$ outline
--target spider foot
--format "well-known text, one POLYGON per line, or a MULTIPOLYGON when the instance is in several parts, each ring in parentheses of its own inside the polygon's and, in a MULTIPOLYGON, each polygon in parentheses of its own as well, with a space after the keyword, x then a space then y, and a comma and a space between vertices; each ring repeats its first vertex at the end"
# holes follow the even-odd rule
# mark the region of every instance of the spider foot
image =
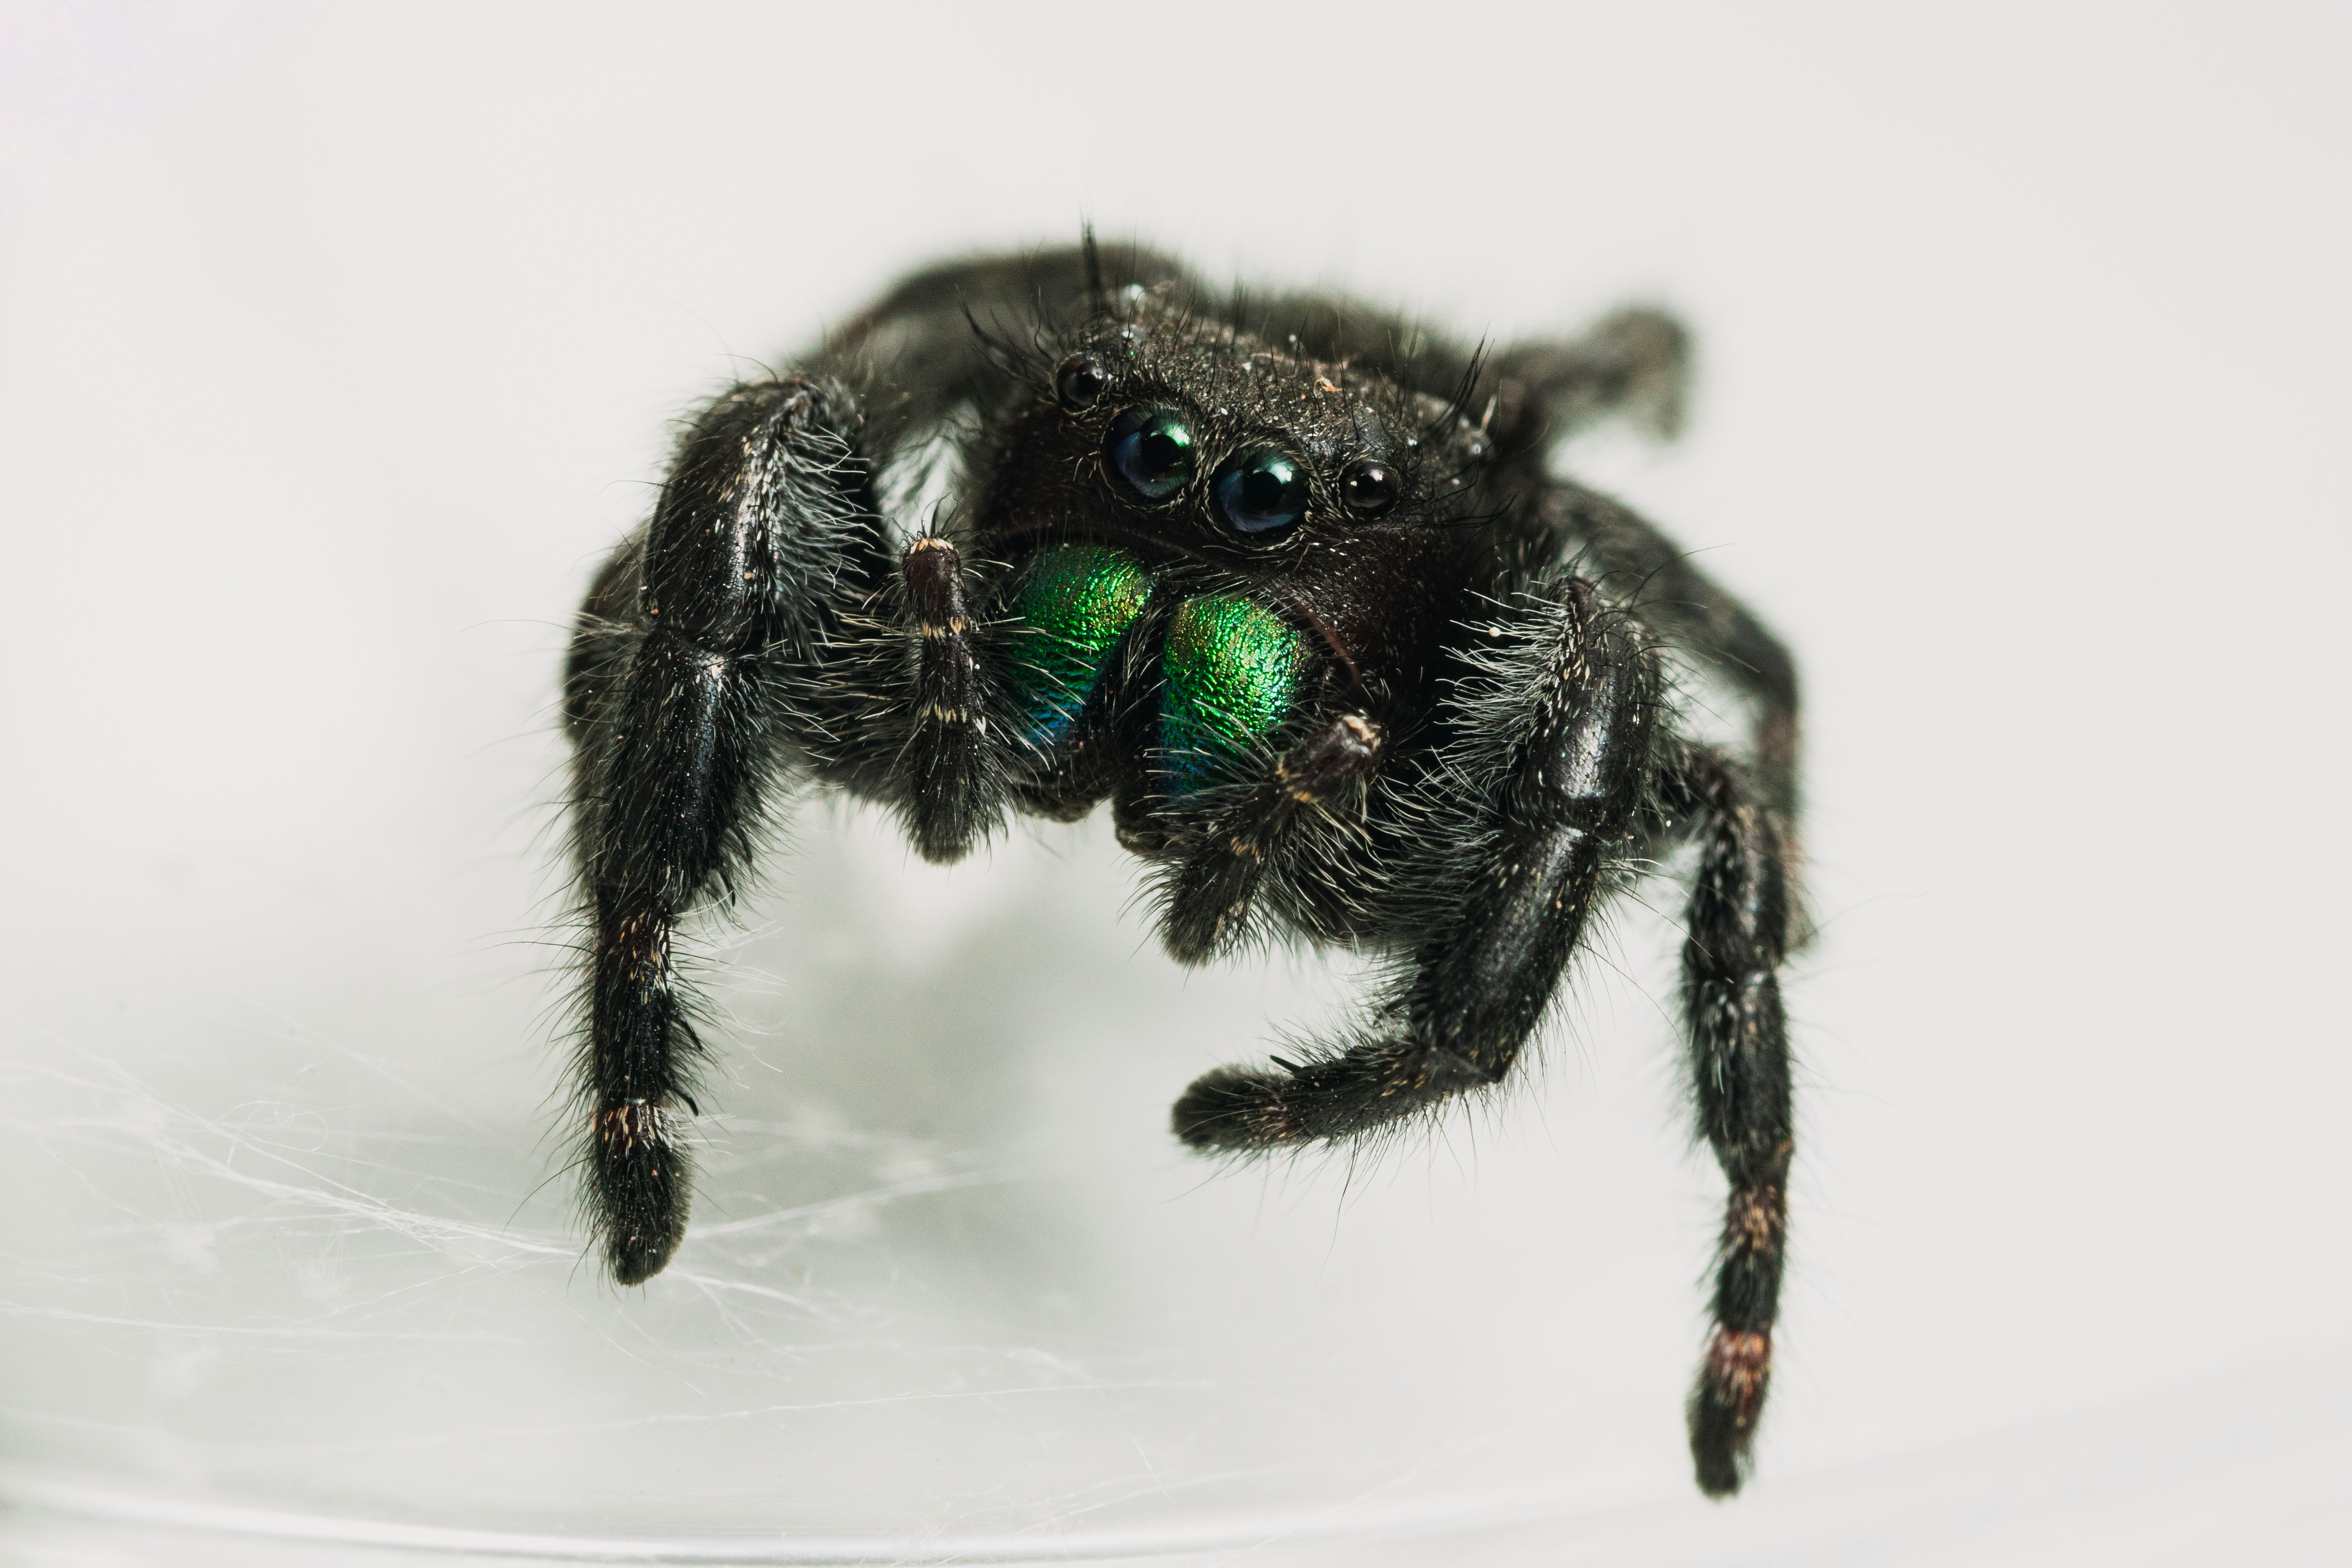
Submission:
POLYGON ((1769 1385, 1771 1354, 1770 1336, 1768 1333, 1719 1328, 1710 1343, 1685 1412, 1697 1484, 1710 1497, 1726 1497, 1737 1493, 1745 1479, 1755 1427, 1769 1385))
POLYGON ((1411 1114, 1438 1101, 1497 1082, 1501 1074, 1444 1047, 1388 1041, 1361 1045, 1336 1055, 1298 1064, 1276 1060, 1276 1069, 1222 1067, 1197 1079, 1172 1108, 1172 1129, 1182 1141, 1197 1149, 1246 1152, 1349 1137, 1411 1114))
POLYGON ((595 1113, 592 1130, 591 1167, 592 1198, 612 1274, 623 1285, 639 1284, 664 1270, 682 1239, 689 1207, 690 1164, 687 1151, 672 1139, 666 1110, 639 1098, 607 1103, 595 1113))

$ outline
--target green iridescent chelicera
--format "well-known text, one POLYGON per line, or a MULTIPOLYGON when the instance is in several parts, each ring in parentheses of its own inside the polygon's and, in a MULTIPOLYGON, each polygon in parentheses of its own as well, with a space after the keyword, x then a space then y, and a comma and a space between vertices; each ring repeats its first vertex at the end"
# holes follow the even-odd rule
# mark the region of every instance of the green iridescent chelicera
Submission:
POLYGON ((1068 731, 1096 685, 1116 643, 1143 609, 1151 592, 1151 580, 1139 563, 1122 551, 1097 544, 1073 544, 1047 549, 1036 558, 1013 597, 1013 612, 1029 632, 1019 640, 1009 674, 1012 694, 1034 743, 1048 743, 1068 731))
POLYGON ((1289 712, 1302 653, 1302 638, 1295 629, 1249 600, 1231 595, 1185 600, 1171 618, 1162 657, 1164 685, 1159 737, 1180 789, 1202 782, 1220 757, 1273 730, 1289 712))

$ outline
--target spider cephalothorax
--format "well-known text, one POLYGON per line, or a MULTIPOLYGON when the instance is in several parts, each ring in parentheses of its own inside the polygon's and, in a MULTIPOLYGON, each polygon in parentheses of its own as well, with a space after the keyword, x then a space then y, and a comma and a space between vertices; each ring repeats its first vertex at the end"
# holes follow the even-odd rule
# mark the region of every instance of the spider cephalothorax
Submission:
POLYGON ((1648 857, 1697 841, 1684 987, 1701 1126, 1732 1182, 1709 1345, 1689 1407, 1694 1456, 1707 1491, 1737 1488, 1769 1375, 1791 1146, 1787 1058, 1776 974, 1789 943, 1797 727, 1794 673, 1779 644, 1641 518, 1546 470, 1551 437, 1612 411, 1671 430, 1679 412, 1684 337, 1655 312, 1622 311, 1580 340, 1471 355, 1398 319, 1320 295, 1218 302, 1159 256, 1080 252, 951 265, 909 278, 790 374, 732 387, 693 421, 647 528, 615 553, 590 594, 566 673, 579 852, 591 938, 582 1077, 589 1210, 615 1277, 635 1283, 661 1270, 685 1234, 689 1176, 680 1126, 700 1050, 671 948, 676 924, 698 901, 732 892, 774 786, 804 778, 888 805, 929 859, 958 859, 1020 812, 1069 821, 1108 800, 1121 843, 1151 863, 1163 942, 1187 963, 1286 936, 1390 955, 1393 978, 1342 1035, 1262 1068, 1213 1071, 1177 1102, 1174 1132, 1195 1148, 1246 1154, 1378 1134, 1503 1079, 1546 1014, 1596 900, 1648 857), (1748 699, 1755 743, 1742 758, 1684 736, 1666 700, 1675 659, 1748 699), (940 497, 927 517, 892 517, 924 489, 940 497))

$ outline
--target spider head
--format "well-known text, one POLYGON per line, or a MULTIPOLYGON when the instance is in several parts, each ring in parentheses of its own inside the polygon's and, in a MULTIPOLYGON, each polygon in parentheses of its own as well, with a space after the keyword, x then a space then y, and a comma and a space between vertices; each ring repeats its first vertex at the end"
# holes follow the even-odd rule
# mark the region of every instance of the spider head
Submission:
POLYGON ((1316 553, 1357 552, 1455 522, 1487 451, 1482 433, 1453 405, 1408 392, 1375 371, 1306 359, 1294 339, 1277 342, 1192 315, 1172 294, 1132 287, 1112 296, 1103 310, 1048 348, 1043 385, 1032 385, 1008 454, 1003 504, 1031 514, 1018 531, 1068 528, 1116 537, 1153 555, 1209 562, 1254 576, 1285 572, 1316 553))

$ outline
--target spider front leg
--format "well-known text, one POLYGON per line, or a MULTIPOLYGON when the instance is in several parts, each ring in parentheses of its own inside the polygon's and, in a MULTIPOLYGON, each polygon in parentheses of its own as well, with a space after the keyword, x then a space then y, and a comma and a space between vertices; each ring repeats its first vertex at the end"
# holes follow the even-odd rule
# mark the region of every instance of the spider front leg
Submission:
POLYGON ((1777 973, 1790 945, 1791 913, 1786 853, 1775 817, 1730 762, 1703 748, 1664 777, 1661 803, 1700 841, 1699 864, 1688 910, 1683 991, 1700 1125, 1730 1184, 1713 1305, 1716 1328, 1687 1406, 1689 1431, 1698 1485, 1712 1496, 1738 1490, 1769 1382, 1785 1240, 1788 1177, 1793 1147, 1790 1057, 1777 973))
POLYGON ((800 695, 832 652, 836 595, 878 585, 880 535, 856 451, 856 409, 842 391, 790 379, 739 387, 711 406, 681 446, 644 540, 625 549, 597 584, 576 636, 566 695, 575 747, 573 804, 582 876, 591 923, 586 1037, 578 1071, 588 1112, 583 1158, 588 1214, 615 1279, 636 1284, 664 1268, 682 1237, 691 1195, 678 1112, 693 1113, 691 1071, 701 1054, 674 944, 677 923, 707 894, 727 894, 748 862, 763 804, 792 755, 824 727, 800 695))
POLYGON ((1754 740, 1757 787, 1791 833, 1800 808, 1800 686, 1795 661, 1780 642, 1744 604, 1701 570, 1691 554, 1644 517, 1615 499, 1567 481, 1551 481, 1543 493, 1538 514, 1558 538, 1580 552, 1585 566, 1617 591, 1635 595, 1643 617, 1685 653, 1705 663, 1755 705, 1754 740))
POLYGON ((1173 1109, 1177 1134, 1197 1148, 1249 1152, 1360 1134, 1504 1078, 1542 1017, 1579 940, 1612 852, 1624 838, 1649 777, 1659 674, 1654 654, 1632 623, 1598 607, 1589 584, 1571 580, 1553 601, 1515 615, 1500 650, 1451 705, 1463 736, 1454 763, 1462 777, 1493 781, 1459 802, 1393 895, 1429 909, 1432 924, 1401 984, 1358 1037, 1270 1069, 1218 1068, 1193 1083, 1173 1109))

